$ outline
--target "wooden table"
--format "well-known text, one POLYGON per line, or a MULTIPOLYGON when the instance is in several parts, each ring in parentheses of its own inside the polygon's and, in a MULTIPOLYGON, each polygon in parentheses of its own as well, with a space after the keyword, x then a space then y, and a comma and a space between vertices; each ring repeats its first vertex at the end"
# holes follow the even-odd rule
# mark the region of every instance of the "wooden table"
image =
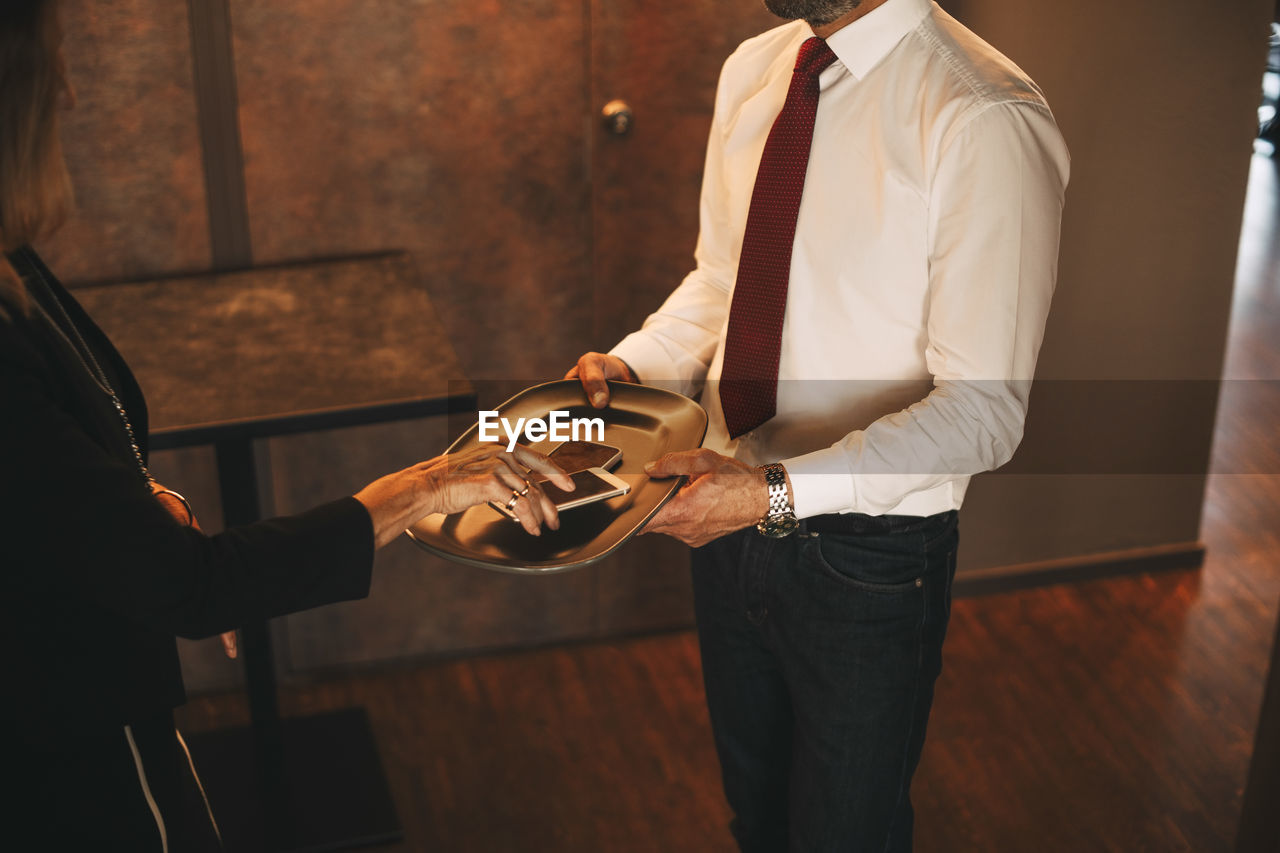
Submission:
MULTIPOLYGON (((136 374, 149 402, 152 450, 213 444, 225 526, 248 524, 262 517, 257 465, 267 448, 256 439, 475 409, 475 398, 409 257, 399 254, 347 261, 260 269, 76 290, 76 296, 115 343, 136 374)), ((402 836, 364 708, 286 720, 279 716, 269 625, 264 622, 241 627, 241 645, 252 722, 250 728, 212 732, 189 739, 228 850, 331 850, 397 840, 402 836)))

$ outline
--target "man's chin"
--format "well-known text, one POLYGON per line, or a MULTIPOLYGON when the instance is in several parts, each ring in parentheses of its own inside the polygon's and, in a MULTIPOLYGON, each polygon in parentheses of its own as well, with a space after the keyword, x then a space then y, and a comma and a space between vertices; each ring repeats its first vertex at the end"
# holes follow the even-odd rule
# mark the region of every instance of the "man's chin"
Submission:
POLYGON ((785 20, 803 19, 812 26, 821 26, 831 23, 861 4, 862 0, 763 0, 765 7, 773 14, 785 20))

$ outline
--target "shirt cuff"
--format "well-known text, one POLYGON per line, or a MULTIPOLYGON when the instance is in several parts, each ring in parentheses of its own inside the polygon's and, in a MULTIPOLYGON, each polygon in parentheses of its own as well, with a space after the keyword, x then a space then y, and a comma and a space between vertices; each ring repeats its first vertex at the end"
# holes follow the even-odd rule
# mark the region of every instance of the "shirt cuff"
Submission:
POLYGON ((675 364, 662 346, 642 332, 633 332, 616 345, 609 353, 625 362, 635 374, 638 381, 650 384, 656 381, 679 379, 675 364))
POLYGON ((830 447, 781 461, 791 481, 796 517, 802 518, 831 513, 845 513, 853 511, 856 501, 855 479, 848 467, 848 458, 841 448, 830 447))

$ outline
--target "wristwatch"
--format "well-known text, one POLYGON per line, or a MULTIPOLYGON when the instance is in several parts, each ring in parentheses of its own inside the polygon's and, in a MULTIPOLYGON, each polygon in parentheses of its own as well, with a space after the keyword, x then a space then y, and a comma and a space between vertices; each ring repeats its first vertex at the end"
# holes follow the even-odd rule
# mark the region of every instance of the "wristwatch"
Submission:
POLYGON ((763 535, 770 538, 783 538, 794 532, 799 525, 788 492, 785 468, 780 463, 770 463, 762 466, 768 487, 769 505, 767 513, 756 525, 758 531, 763 535))

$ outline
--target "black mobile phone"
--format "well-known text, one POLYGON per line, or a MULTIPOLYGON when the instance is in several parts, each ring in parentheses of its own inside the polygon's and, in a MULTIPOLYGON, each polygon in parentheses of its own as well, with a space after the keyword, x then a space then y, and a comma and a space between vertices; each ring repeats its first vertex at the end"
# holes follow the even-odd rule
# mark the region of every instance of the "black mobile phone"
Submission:
POLYGON ((567 473, 571 473, 590 468, 602 468, 608 471, 616 467, 622 460, 622 452, 619 448, 605 444, 587 441, 566 441, 557 446, 549 452, 548 457, 567 473))
MULTIPOLYGON (((541 487, 560 512, 626 494, 631 490, 627 482, 599 467, 594 467, 572 473, 571 478, 575 486, 574 492, 567 492, 548 482, 541 483, 541 487)), ((491 500, 488 505, 511 520, 516 520, 515 513, 504 505, 491 500)))

